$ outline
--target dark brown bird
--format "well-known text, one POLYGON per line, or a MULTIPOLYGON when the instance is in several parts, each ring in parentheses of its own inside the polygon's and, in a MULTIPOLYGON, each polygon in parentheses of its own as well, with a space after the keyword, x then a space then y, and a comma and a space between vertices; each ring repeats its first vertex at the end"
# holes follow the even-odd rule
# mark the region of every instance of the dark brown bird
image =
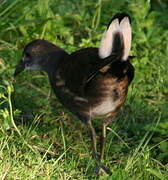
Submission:
POLYGON ((22 60, 17 66, 15 72, 15 76, 25 69, 40 70, 44 70, 48 75, 52 88, 62 104, 72 113, 85 123, 90 130, 93 148, 93 156, 97 164, 97 172, 104 171, 111 175, 111 171, 101 163, 104 154, 106 135, 106 127, 116 115, 125 101, 129 85, 134 77, 134 69, 129 60, 129 53, 131 45, 131 30, 130 19, 128 15, 124 13, 121 14, 118 14, 113 17, 109 25, 102 38, 99 48, 87 48, 79 50, 69 55, 64 50, 45 40, 35 40, 30 43, 24 48, 22 60), (100 144, 100 154, 98 154, 97 147, 96 133, 91 121, 98 117, 102 123, 102 132, 100 144))

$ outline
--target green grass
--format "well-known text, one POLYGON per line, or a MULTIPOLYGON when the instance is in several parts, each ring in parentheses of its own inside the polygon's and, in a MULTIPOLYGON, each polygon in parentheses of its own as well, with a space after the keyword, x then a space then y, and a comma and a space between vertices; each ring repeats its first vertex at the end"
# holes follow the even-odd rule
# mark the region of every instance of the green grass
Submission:
MULTIPOLYGON (((94 163, 89 155, 90 153, 90 141, 87 131, 82 123, 61 106, 51 90, 46 74, 42 72, 24 72, 16 79, 13 78, 14 69, 21 56, 24 45, 34 39, 39 38, 43 38, 52 42, 65 49, 70 53, 80 48, 94 46, 98 47, 102 34, 111 18, 115 13, 124 11, 130 14, 132 18, 133 38, 131 54, 135 56, 132 62, 135 68, 135 78, 129 89, 129 92, 126 103, 117 117, 108 127, 108 137, 106 151, 105 164, 112 170, 113 174, 110 178, 105 175, 100 179, 123 180, 168 180, 168 174, 168 75, 168 13, 167 15, 168 3, 166 0, 158 0, 154 1, 138 0, 127 1, 121 0, 94 0, 90 1, 60 0, 1 0, 0 3, 0 179, 40 179, 79 180, 94 179, 94 163)), ((96 120, 94 124, 98 127, 96 120)))

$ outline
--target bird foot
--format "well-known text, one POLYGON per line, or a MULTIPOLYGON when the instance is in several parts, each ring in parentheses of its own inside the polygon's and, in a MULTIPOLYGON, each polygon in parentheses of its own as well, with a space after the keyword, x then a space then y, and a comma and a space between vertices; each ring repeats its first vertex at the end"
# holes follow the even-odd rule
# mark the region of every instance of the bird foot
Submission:
POLYGON ((105 166, 101 164, 100 164, 96 167, 95 172, 97 176, 98 174, 98 176, 104 173, 105 173, 111 176, 112 174, 112 173, 109 168, 108 168, 105 166))

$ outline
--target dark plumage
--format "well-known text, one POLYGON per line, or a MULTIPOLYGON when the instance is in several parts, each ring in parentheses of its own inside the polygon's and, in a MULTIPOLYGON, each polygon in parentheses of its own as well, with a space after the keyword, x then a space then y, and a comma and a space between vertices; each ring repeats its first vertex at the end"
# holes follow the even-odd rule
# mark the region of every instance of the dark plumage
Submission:
POLYGON ((104 34, 99 48, 87 48, 79 50, 69 55, 62 49, 44 40, 34 40, 25 47, 23 54, 23 58, 16 68, 15 76, 24 69, 43 70, 47 72, 52 88, 62 104, 71 112, 87 125, 91 133, 93 149, 93 156, 97 163, 98 171, 103 170, 107 173, 111 174, 110 170, 101 163, 101 159, 103 159, 106 135, 106 127, 116 115, 125 101, 129 85, 134 77, 134 69, 129 60, 129 53, 131 45, 131 33, 130 18, 125 14, 116 14, 113 18, 104 34), (100 117, 100 121, 102 121, 102 132, 101 139, 100 156, 97 151, 96 133, 94 128, 92 125, 92 119, 100 117))

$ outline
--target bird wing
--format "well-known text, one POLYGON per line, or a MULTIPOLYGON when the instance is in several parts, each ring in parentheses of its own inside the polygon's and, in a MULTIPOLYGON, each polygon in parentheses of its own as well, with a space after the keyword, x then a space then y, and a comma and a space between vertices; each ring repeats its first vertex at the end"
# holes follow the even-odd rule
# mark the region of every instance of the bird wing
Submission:
POLYGON ((60 66, 60 74, 66 85, 71 91, 79 96, 84 96, 84 89, 86 85, 90 80, 94 78, 97 73, 101 71, 104 67, 109 65, 111 63, 117 59, 116 57, 109 56, 108 58, 104 59, 103 60, 99 58, 98 52, 98 48, 87 48, 75 52, 65 58, 62 62, 60 66))
POLYGON ((123 68, 118 66, 117 71, 118 74, 126 67, 129 62, 127 61, 129 57, 129 53, 131 46, 131 28, 130 19, 127 14, 121 13, 123 14, 118 14, 113 17, 112 20, 103 35, 100 45, 99 49, 97 48, 88 48, 77 51, 68 56, 66 56, 61 64, 60 68, 60 72, 61 76, 64 80, 67 87, 73 92, 80 96, 84 96, 84 89, 86 85, 90 80, 94 78, 97 73, 102 71, 107 72, 109 68, 109 64, 116 62, 122 66, 123 68))

